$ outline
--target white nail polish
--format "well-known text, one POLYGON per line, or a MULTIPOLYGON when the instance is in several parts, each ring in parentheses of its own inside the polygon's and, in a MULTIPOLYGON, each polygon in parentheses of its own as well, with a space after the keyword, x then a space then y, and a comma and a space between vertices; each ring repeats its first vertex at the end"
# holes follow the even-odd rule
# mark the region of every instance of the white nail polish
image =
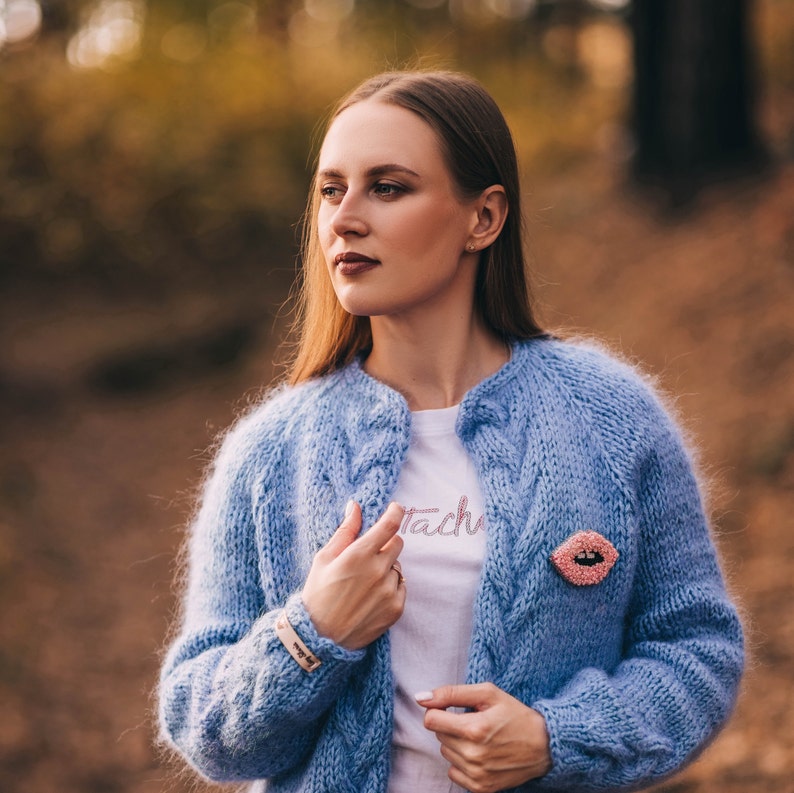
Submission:
POLYGON ((420 691, 415 694, 414 697, 417 702, 421 702, 433 699, 433 691, 420 691))
POLYGON ((355 504, 354 500, 350 499, 347 503, 345 508, 344 517, 347 518, 353 511, 355 504))

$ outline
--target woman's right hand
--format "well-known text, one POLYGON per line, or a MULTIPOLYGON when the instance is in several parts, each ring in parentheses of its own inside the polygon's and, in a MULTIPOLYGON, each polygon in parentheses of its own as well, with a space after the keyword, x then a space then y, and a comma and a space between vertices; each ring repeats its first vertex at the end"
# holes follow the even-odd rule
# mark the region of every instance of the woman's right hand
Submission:
POLYGON ((404 544, 398 533, 404 512, 398 504, 392 502, 375 524, 364 535, 359 536, 362 526, 360 505, 353 503, 342 523, 326 545, 315 556, 302 593, 303 603, 318 632, 349 650, 361 649, 382 635, 402 614, 407 590, 401 575, 393 569, 404 544))

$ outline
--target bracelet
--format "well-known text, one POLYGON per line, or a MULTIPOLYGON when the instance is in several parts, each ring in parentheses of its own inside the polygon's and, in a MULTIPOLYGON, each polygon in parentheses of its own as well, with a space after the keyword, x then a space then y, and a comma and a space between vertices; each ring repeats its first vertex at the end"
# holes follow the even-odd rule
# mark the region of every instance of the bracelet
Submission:
POLYGON ((276 620, 275 627, 275 631, 276 635, 292 657, 305 671, 310 673, 319 667, 322 663, 309 649, 303 642, 290 624, 285 611, 283 611, 276 620))

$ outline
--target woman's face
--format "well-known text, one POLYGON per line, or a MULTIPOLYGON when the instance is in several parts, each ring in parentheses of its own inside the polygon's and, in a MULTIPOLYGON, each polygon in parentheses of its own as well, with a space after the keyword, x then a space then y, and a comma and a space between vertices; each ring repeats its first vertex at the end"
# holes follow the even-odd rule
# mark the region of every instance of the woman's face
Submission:
POLYGON ((319 158, 317 185, 321 200, 318 217, 319 240, 336 295, 346 311, 359 316, 408 315, 413 311, 461 311, 461 300, 472 306, 477 257, 464 248, 478 221, 476 202, 460 199, 442 154, 435 131, 422 119, 407 109, 368 99, 348 107, 335 118, 325 138, 319 158))

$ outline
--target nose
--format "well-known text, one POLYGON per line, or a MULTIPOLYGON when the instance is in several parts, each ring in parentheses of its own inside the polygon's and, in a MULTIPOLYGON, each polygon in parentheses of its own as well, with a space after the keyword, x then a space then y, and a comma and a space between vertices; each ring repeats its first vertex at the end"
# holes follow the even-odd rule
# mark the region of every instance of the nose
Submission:
POLYGON ((368 226, 366 218, 365 200, 356 194, 352 189, 348 189, 342 199, 336 206, 331 222, 331 230, 338 236, 342 237, 351 235, 362 236, 368 234, 368 226))

